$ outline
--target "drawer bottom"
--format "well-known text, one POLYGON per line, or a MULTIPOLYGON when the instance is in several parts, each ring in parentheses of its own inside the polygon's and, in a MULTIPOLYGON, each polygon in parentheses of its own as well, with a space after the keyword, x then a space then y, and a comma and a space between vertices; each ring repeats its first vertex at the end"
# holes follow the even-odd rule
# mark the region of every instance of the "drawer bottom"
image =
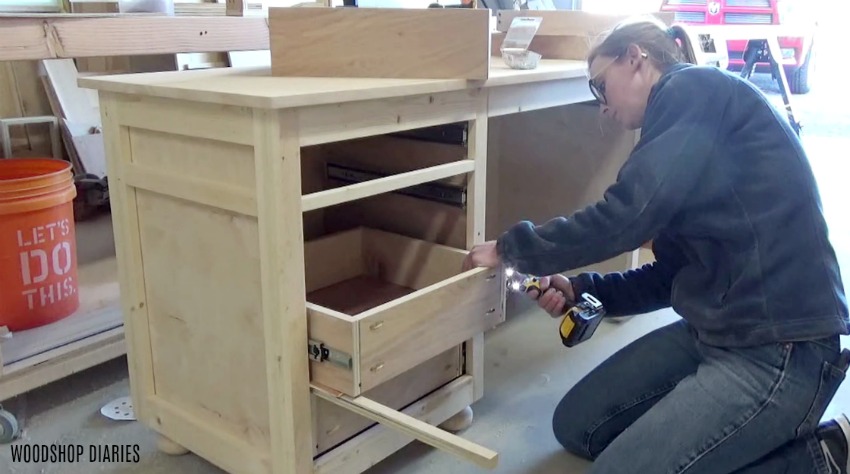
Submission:
POLYGON ((344 314, 352 315, 361 313, 416 291, 411 288, 392 283, 370 275, 360 275, 324 288, 310 292, 307 296, 308 301, 344 314))

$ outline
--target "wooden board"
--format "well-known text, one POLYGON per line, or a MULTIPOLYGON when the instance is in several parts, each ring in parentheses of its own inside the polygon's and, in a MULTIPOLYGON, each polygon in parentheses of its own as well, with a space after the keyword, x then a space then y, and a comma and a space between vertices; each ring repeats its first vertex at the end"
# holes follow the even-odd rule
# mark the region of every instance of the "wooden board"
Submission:
MULTIPOLYGON (((400 409, 406 406, 462 374, 460 347, 455 347, 387 382, 365 393, 364 396, 395 409, 400 409)), ((372 421, 321 399, 316 399, 316 418, 315 435, 317 439, 314 454, 321 454, 359 432, 373 425, 372 421)))
MULTIPOLYGON (((510 10, 502 10, 497 13, 497 32, 492 33, 492 55, 500 56, 500 47, 513 19, 520 16, 543 17, 538 31, 531 43, 529 49, 542 55, 544 59, 562 59, 585 60, 592 46, 597 42, 601 35, 613 28, 620 22, 634 17, 627 15, 611 15, 580 11, 560 10, 555 11, 533 10, 514 11, 510 10)), ((654 12, 650 14, 668 25, 674 20, 671 12, 654 12)))
MULTIPOLYGON (((7 118, 40 116, 51 115, 50 104, 38 78, 38 64, 30 61, 8 61, 0 64, 0 117, 7 118)), ((17 157, 32 156, 51 156, 51 140, 49 127, 45 124, 24 125, 10 127, 12 154, 17 157)))
MULTIPOLYGON (((507 32, 513 19, 519 16, 543 18, 536 35, 545 36, 553 35, 558 36, 579 36, 592 37, 604 33, 623 21, 635 17, 631 15, 614 14, 614 15, 571 10, 499 10, 497 14, 497 30, 501 32, 507 32)), ((672 12, 648 12, 647 14, 655 17, 668 25, 672 23, 674 16, 672 12)))
POLYGON ((369 9, 329 8, 269 8, 269 26, 273 76, 338 77, 415 78, 451 79, 455 78, 485 80, 489 73, 489 10, 453 9, 369 9))
MULTIPOLYGON (((498 236, 520 220, 528 220, 540 224, 559 216, 567 216, 602 199, 607 188, 615 182, 619 171, 634 146, 636 138, 635 132, 625 131, 604 120, 594 105, 574 104, 518 114, 507 115, 489 120, 505 132, 495 137, 489 152, 498 154, 499 169, 496 186, 488 191, 488 208, 498 203, 498 209, 493 211, 496 219, 488 224, 488 233, 492 237, 498 236), (547 189, 545 199, 540 199, 539 189, 547 189)), ((631 254, 624 254, 605 261, 568 271, 568 276, 587 270, 600 272, 623 271, 631 266, 631 254)))
MULTIPOLYGON (((529 49, 537 53, 541 54, 543 59, 555 59, 586 60, 588 54, 593 44, 592 38, 580 36, 535 36, 530 44, 529 49)), ((505 33, 497 32, 492 33, 492 54, 497 57, 501 55, 500 49, 505 37, 505 33)))
POLYGON ((162 15, 135 14, 122 16, 109 14, 95 15, 72 14, 68 15, 38 15, 20 16, 0 15, 0 60, 22 60, 187 53, 192 52, 219 52, 269 49, 268 27, 265 18, 219 17, 170 17, 162 15), (92 31, 97 31, 98 35, 92 35, 92 31))

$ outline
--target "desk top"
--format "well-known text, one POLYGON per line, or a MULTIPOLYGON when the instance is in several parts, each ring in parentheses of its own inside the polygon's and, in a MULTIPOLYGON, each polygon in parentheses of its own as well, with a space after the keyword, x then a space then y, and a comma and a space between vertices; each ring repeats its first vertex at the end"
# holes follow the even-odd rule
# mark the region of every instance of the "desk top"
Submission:
POLYGON ((511 70, 497 58, 493 58, 489 80, 483 81, 469 81, 461 79, 396 79, 277 77, 271 76, 269 67, 237 68, 225 68, 190 71, 177 71, 86 77, 77 80, 80 87, 121 93, 259 108, 287 108, 444 92, 483 87, 494 87, 553 80, 586 78, 586 65, 583 61, 569 60, 542 60, 536 70, 511 70))

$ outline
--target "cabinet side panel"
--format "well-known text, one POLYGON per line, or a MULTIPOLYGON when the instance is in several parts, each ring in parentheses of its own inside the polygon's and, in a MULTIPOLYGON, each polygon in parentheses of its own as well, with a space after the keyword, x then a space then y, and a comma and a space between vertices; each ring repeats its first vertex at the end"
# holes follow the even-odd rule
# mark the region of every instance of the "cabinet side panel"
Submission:
POLYGON ((256 219, 139 189, 137 195, 142 252, 145 256, 145 284, 149 315, 156 396, 189 415, 206 420, 218 429, 243 439, 263 453, 269 452, 269 415, 266 377, 257 224, 256 219))
POLYGON ((213 183, 225 184, 249 193, 256 188, 252 147, 215 140, 177 135, 149 130, 132 128, 131 137, 133 153, 132 163, 136 165, 178 177, 189 177, 213 183))

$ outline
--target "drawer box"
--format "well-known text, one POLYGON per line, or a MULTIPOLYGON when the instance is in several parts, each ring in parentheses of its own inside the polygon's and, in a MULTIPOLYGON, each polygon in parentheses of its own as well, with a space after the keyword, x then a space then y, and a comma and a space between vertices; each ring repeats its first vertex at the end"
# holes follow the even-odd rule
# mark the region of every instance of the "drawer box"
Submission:
POLYGON ((367 227, 359 227, 306 242, 305 249, 308 331, 311 344, 311 381, 354 397, 371 389, 434 357, 503 321, 504 274, 496 269, 479 268, 461 272, 465 251, 367 227))
MULTIPOLYGON (((462 346, 456 346, 371 390, 364 392, 363 396, 394 410, 401 410, 439 388, 463 375, 463 360, 462 346)), ((320 456, 327 453, 335 447, 376 424, 374 421, 325 400, 314 395, 314 434, 316 438, 314 456, 320 456)))

